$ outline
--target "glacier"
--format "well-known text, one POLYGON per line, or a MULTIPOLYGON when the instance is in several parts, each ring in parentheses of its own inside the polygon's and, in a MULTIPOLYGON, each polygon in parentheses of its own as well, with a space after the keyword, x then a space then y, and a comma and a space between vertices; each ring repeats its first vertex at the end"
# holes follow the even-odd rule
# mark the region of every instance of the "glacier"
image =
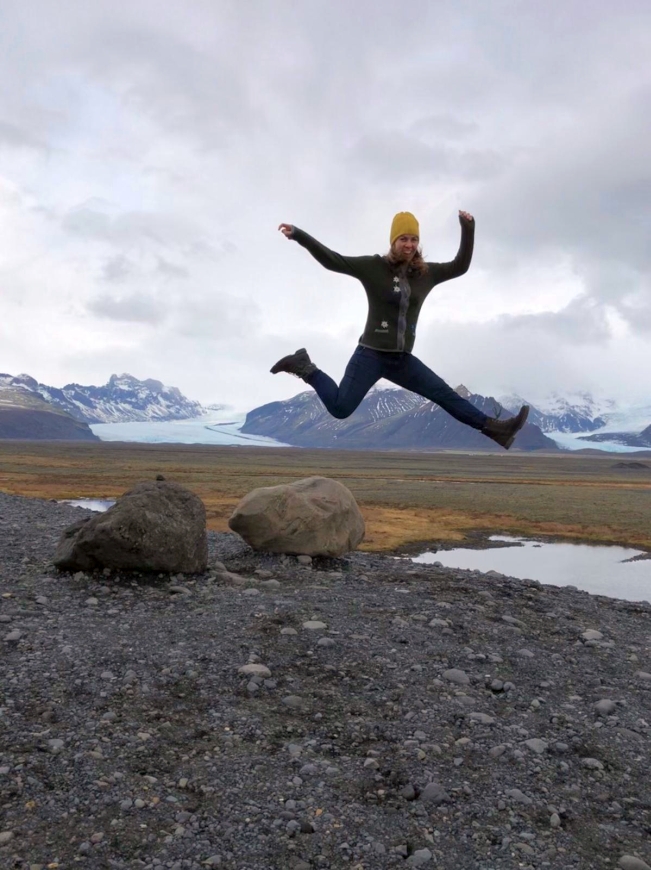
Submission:
POLYGON ((244 419, 232 418, 224 420, 222 415, 205 415, 197 418, 159 422, 140 421, 134 422, 90 424, 91 431, 103 441, 151 443, 233 445, 275 447, 289 446, 277 440, 262 436, 245 435, 239 431, 244 419))

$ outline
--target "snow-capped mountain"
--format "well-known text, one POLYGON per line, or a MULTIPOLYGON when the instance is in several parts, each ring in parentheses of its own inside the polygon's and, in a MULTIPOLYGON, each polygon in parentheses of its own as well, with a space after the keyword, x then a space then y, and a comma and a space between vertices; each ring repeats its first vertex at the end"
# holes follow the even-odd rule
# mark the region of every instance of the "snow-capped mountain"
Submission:
POLYGON ((331 417, 313 391, 303 392, 288 400, 270 403, 257 408, 248 413, 241 431, 245 433, 263 435, 288 443, 304 446, 322 446, 327 442, 344 438, 350 433, 351 427, 356 431, 383 420, 413 410, 427 401, 423 398, 405 390, 394 388, 375 388, 371 389, 352 417, 342 420, 331 417))
POLYGON ((595 431, 606 424, 606 413, 615 409, 615 403, 611 400, 595 400, 588 392, 565 396, 554 393, 544 399, 531 402, 516 395, 502 397, 498 400, 508 410, 515 414, 522 404, 530 405, 529 421, 535 424, 544 432, 574 433, 595 431))
POLYGON ((48 403, 67 412, 76 419, 88 423, 100 423, 166 421, 196 418, 205 413, 200 403, 187 399, 176 387, 168 387, 153 379, 141 381, 128 374, 112 375, 105 386, 85 386, 77 384, 69 384, 60 389, 41 384, 27 374, 15 376, 0 373, 0 387, 23 394, 30 393, 39 396, 48 403))
MULTIPOLYGON (((458 422, 436 405, 408 391, 399 389, 373 389, 350 417, 342 420, 331 417, 313 391, 304 392, 289 400, 267 404, 248 412, 242 433, 268 436, 292 445, 306 447, 327 447, 351 449, 390 449, 415 450, 448 449, 487 450, 499 449, 482 434, 458 422)), ((557 449, 555 443, 544 435, 537 426, 528 423, 517 436, 515 447, 525 450, 543 449, 552 451, 557 449)), ((486 413, 492 415, 498 404, 495 399, 470 393, 464 386, 458 386, 456 391, 486 413)))
POLYGON ((580 393, 561 395, 555 393, 542 400, 528 401, 516 395, 502 397, 500 401, 507 410, 515 411, 523 403, 531 405, 529 420, 537 425, 563 448, 571 450, 584 449, 594 444, 607 451, 622 451, 649 448, 649 427, 651 423, 651 403, 621 405, 610 399, 595 399, 590 393, 580 393))

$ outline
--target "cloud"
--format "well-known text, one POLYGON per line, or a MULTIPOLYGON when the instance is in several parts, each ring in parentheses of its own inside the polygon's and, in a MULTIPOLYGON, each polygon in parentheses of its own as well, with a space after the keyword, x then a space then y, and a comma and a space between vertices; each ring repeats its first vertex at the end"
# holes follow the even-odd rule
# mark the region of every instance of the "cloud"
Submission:
POLYGON ((506 333, 533 336, 549 340, 550 344, 560 342, 576 344, 600 344, 611 338, 612 332, 605 309, 595 300, 585 295, 576 298, 560 311, 512 316, 507 314, 500 317, 498 321, 506 333))
POLYGON ((14 124, 5 122, 0 120, 0 147, 4 146, 19 149, 24 148, 33 149, 39 151, 47 151, 46 145, 29 132, 14 124))
POLYGON ((364 136, 351 149, 348 156, 352 170, 364 172, 374 181, 392 185, 398 182, 433 181, 461 179, 487 179, 501 173, 504 161, 496 152, 489 150, 464 150, 442 144, 430 145, 415 136, 407 136, 397 131, 388 131, 371 136, 364 136))
POLYGON ((164 314, 156 300, 144 294, 134 293, 127 296, 115 297, 107 294, 101 295, 89 301, 88 310, 99 317, 121 322, 149 324, 155 325, 163 320, 164 314))
POLYGON ((102 276, 104 280, 113 283, 122 283, 134 273, 135 269, 134 265, 123 255, 117 255, 109 258, 104 264, 102 268, 102 276))
POLYGON ((308 343, 326 369, 340 376, 364 324, 364 291, 349 278, 330 274, 276 232, 279 221, 294 222, 344 254, 383 252, 392 213, 407 208, 418 215, 431 259, 449 259, 458 244, 457 208, 468 208, 478 218, 475 257, 468 275, 435 291, 424 308, 416 351, 460 380, 500 392, 620 382, 623 390, 647 389, 638 372, 651 368, 651 255, 647 237, 651 219, 651 66, 651 8, 640 0, 587 5, 581 0, 535 4, 414 1, 405 11, 384 0, 258 4, 254 15, 236 0, 216 4, 148 1, 117 6, 108 0, 73 7, 38 0, 3 8, 3 51, 0 55, 0 273, 0 333, 4 371, 28 371, 49 382, 104 381, 113 370, 134 370, 179 386, 195 397, 254 405, 304 388, 296 380, 266 377, 277 356, 308 343))

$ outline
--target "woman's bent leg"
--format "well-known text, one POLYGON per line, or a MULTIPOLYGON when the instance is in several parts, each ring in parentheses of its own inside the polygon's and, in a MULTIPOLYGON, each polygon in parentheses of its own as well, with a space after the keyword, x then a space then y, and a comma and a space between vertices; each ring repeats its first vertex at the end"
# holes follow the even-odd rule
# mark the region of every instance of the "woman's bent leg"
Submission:
POLYGON ((313 387, 328 411, 333 416, 340 419, 350 416, 359 405, 372 386, 382 377, 381 360, 369 349, 358 347, 349 361, 343 378, 339 386, 325 373, 319 369, 305 378, 306 383, 313 387))
POLYGON ((461 396, 417 358, 410 354, 405 354, 404 364, 385 376, 398 385, 412 391, 437 404, 458 421, 482 431, 489 417, 461 396))

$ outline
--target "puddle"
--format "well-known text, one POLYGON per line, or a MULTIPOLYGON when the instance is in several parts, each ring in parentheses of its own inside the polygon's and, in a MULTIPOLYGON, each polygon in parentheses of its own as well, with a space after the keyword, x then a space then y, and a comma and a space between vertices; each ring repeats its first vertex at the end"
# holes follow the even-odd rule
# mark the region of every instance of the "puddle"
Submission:
POLYGON ((651 601, 651 559, 628 561, 644 553, 638 550, 615 546, 599 546, 564 543, 546 543, 529 539, 498 536, 493 536, 488 540, 509 543, 514 545, 480 550, 463 548, 424 553, 411 560, 417 563, 439 563, 446 567, 487 572, 493 570, 505 575, 560 586, 571 585, 594 594, 635 601, 651 601))
POLYGON ((87 498, 81 498, 79 499, 70 500, 68 499, 59 501, 63 503, 78 507, 83 507, 98 512, 103 512, 115 504, 115 500, 107 500, 87 498))

